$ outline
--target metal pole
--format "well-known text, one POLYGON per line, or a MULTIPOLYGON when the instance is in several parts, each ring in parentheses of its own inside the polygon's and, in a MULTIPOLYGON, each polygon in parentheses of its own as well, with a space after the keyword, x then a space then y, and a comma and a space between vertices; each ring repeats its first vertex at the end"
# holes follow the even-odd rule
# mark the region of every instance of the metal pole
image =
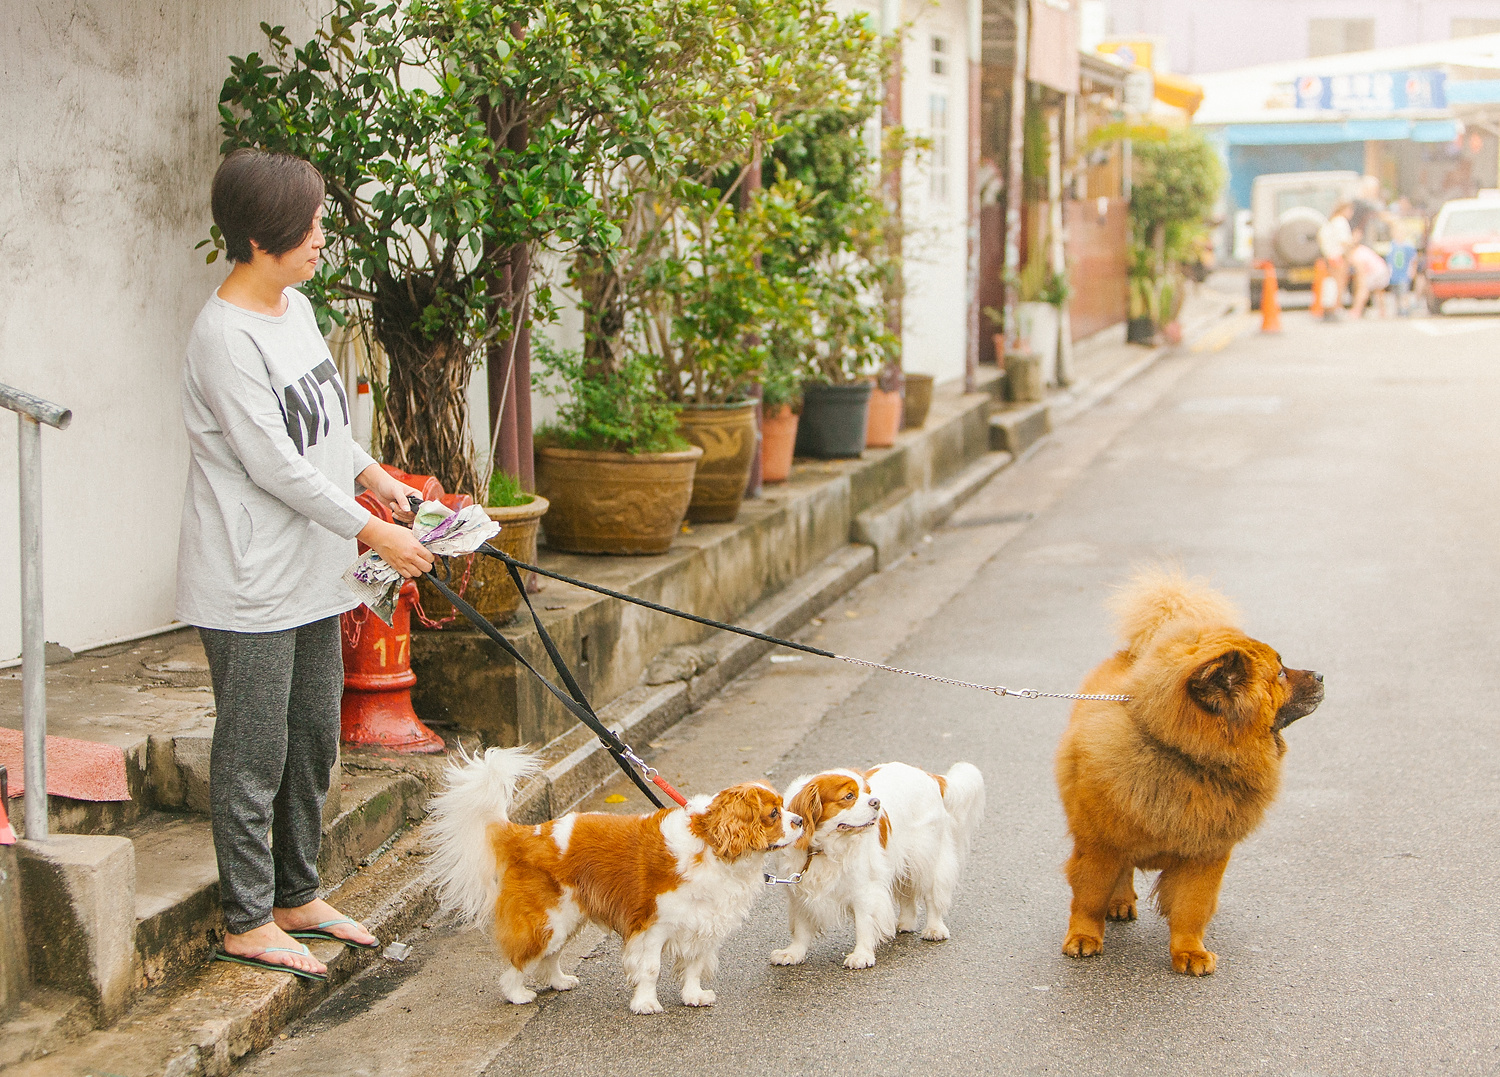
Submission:
POLYGON ((22 705, 25 794, 24 805, 25 837, 30 840, 45 840, 48 836, 45 745, 46 729, 45 690, 45 652, 42 579, 42 508, 40 423, 29 415, 19 413, 19 506, 21 577, 23 690, 22 705))
POLYGON ((64 430, 73 419, 70 409, 0 383, 0 407, 17 412, 19 423, 18 446, 22 629, 22 701, 24 778, 25 784, 24 821, 27 840, 45 840, 48 836, 45 747, 46 729, 45 694, 45 642, 43 616, 42 563, 42 489, 40 423, 64 430))
POLYGON ((1009 148, 1006 182, 1006 197, 1004 247, 1005 299, 1005 332, 1008 346, 1014 346, 1017 340, 1017 307, 1019 300, 1017 282, 1020 270, 1020 235, 1023 224, 1024 185, 1023 180, 1023 146, 1027 90, 1029 0, 1014 0, 1014 37, 1009 148))
POLYGON ((980 195, 978 178, 980 157, 981 123, 982 0, 967 0, 967 80, 968 84, 967 127, 967 257, 966 288, 967 296, 965 369, 964 386, 966 394, 977 391, 980 329, 979 278, 980 262, 980 195))

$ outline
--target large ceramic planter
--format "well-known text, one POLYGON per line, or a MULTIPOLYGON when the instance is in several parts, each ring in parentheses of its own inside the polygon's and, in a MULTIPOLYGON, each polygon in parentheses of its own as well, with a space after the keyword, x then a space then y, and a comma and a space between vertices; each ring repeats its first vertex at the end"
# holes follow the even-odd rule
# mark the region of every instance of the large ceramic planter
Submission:
MULTIPOLYGON (((450 559, 449 578, 444 582, 490 621, 510 617, 521 604, 521 596, 502 561, 482 554, 474 554, 450 559)), ((539 522, 550 506, 546 497, 536 496, 525 505, 485 509, 490 518, 501 525, 500 533, 489 543, 517 560, 536 564, 539 522)), ((455 612, 446 598, 427 579, 419 578, 417 584, 423 611, 427 619, 467 627, 467 621, 455 612)))
POLYGON ((885 391, 876 384, 873 388, 869 399, 866 438, 866 448, 883 448, 893 446, 901 428, 902 414, 902 393, 898 391, 885 391))
POLYGON ((869 399, 873 386, 869 381, 844 385, 808 384, 803 385, 803 408, 797 432, 796 455, 824 459, 859 457, 865 447, 867 430, 869 399))
POLYGON ((762 423, 762 477, 764 482, 781 482, 789 478, 792 468, 799 418, 788 403, 772 408, 766 408, 762 423))
POLYGON ((1060 338, 1060 309, 1049 302, 1027 302, 1018 304, 1017 315, 1019 336, 1030 345, 1026 350, 1040 358, 1042 366, 1042 377, 1045 385, 1057 384, 1057 362, 1060 338))
POLYGON ((535 452, 537 491, 551 503, 542 527, 549 547, 570 552, 618 554, 650 554, 666 552, 683 522, 692 494, 695 467, 704 450, 696 446, 680 452, 641 454, 585 451, 538 445, 535 452))
POLYGON ((702 450, 695 474, 688 518, 695 523, 730 522, 736 517, 747 486, 756 448, 755 400, 749 400, 725 405, 685 406, 679 411, 678 424, 683 437, 702 450))
POLYGON ((906 373, 903 415, 903 429, 919 429, 924 425, 931 405, 934 380, 934 376, 930 374, 906 373))

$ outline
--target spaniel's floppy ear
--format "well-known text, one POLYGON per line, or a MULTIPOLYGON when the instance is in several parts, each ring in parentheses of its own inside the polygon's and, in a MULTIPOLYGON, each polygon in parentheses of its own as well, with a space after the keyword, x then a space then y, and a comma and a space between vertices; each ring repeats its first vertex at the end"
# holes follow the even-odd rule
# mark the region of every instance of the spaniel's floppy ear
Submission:
POLYGON ((1191 698, 1206 711, 1218 715, 1225 715, 1232 711, 1237 697, 1249 678, 1251 666, 1250 658, 1243 651, 1232 649, 1200 666, 1188 679, 1187 690, 1191 698))
POLYGON ((719 858, 726 861, 734 861, 752 851, 764 850, 768 845, 760 819, 759 791, 736 787, 724 790, 717 794, 700 818, 702 829, 694 827, 699 836, 712 847, 719 858))
POLYGON ((803 832, 794 844, 796 848, 805 850, 810 848, 814 835, 823 815, 823 804, 815 782, 809 781, 789 802, 786 810, 790 813, 801 817, 803 821, 803 832))

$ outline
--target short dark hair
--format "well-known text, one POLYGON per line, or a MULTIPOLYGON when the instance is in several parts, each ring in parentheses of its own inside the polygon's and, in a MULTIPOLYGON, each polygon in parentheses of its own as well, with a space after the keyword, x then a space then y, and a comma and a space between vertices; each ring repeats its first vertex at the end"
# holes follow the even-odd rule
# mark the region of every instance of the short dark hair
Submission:
POLYGON ((325 196, 324 180, 310 162, 290 155, 243 148, 231 152, 220 165, 213 180, 211 192, 212 216, 222 235, 229 261, 247 263, 252 259, 251 239, 265 253, 278 256, 298 247, 308 235, 325 196))

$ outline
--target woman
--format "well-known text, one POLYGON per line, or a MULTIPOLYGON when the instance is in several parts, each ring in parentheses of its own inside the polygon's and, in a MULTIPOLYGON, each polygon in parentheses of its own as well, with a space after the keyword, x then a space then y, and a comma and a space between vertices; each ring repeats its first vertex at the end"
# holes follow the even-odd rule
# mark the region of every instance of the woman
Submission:
POLYGON ((212 211, 233 268, 193 324, 183 373, 182 404, 192 454, 179 543, 177 617, 199 628, 210 669, 217 711, 211 758, 210 803, 227 935, 218 958, 323 979, 327 970, 291 932, 373 948, 375 936, 317 897, 322 809, 338 745, 343 674, 339 615, 358 604, 339 577, 356 556, 356 537, 409 577, 431 567, 432 558, 407 529, 374 517, 352 496, 355 482, 403 513, 411 489, 391 478, 350 436, 348 400, 307 299, 294 286, 313 277, 325 239, 320 224, 325 185, 310 163, 287 156, 240 149, 224 159, 212 184, 212 211))
POLYGON ((1351 317, 1358 319, 1362 317, 1367 302, 1374 296, 1378 304, 1378 315, 1386 317, 1386 289, 1390 283, 1391 269, 1385 259, 1367 245, 1360 243, 1351 250, 1348 257, 1355 279, 1355 283, 1350 310, 1351 317))

